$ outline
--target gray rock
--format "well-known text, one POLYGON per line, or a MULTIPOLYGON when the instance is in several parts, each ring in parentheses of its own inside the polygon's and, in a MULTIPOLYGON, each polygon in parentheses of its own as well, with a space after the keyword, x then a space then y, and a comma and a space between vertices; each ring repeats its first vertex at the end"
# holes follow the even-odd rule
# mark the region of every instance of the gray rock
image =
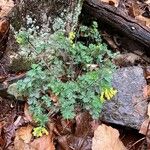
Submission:
POLYGON ((104 121, 112 123, 129 127, 137 129, 139 129, 141 125, 146 118, 147 102, 143 95, 143 89, 146 85, 146 81, 144 77, 143 70, 142 68, 138 67, 126 67, 128 68, 124 68, 118 69, 116 73, 114 73, 113 83, 113 87, 118 91, 117 95, 110 101, 106 101, 103 108, 101 115, 101 119, 104 121))

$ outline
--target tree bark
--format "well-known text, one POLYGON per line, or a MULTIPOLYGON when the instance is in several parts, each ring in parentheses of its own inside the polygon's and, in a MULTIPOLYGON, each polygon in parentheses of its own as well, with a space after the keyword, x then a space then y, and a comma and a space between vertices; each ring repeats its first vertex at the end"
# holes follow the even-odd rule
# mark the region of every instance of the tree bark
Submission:
POLYGON ((83 7, 83 11, 87 14, 103 21, 118 29, 118 30, 122 32, 129 37, 135 40, 136 40, 141 43, 148 47, 150 47, 150 29, 147 27, 140 24, 133 18, 132 18, 126 14, 120 9, 107 4, 102 3, 97 0, 85 0, 84 3, 83 7))

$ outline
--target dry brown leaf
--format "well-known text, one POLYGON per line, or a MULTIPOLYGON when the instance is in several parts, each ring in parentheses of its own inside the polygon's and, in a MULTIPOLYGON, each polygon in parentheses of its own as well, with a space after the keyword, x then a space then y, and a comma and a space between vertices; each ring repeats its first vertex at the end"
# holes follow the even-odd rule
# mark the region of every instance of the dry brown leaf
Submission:
POLYGON ((36 139, 30 144, 31 148, 31 150, 55 150, 54 143, 53 145, 52 139, 50 135, 51 134, 47 135, 48 136, 45 135, 40 138, 36 139))
POLYGON ((149 127, 150 119, 150 104, 149 102, 147 110, 147 114, 149 118, 144 121, 141 126, 139 133, 146 135, 150 133, 150 125, 149 127))
POLYGON ((136 16, 135 19, 140 23, 143 25, 144 25, 150 28, 150 19, 142 16, 143 15, 138 15, 140 16, 136 16))
POLYGON ((142 123, 139 133, 143 134, 143 135, 146 135, 147 132, 150 131, 150 128, 148 129, 148 125, 150 120, 149 119, 147 119, 142 123), (147 131, 147 130, 149 130, 147 131))
POLYGON ((49 89, 48 91, 49 96, 50 94, 50 99, 55 103, 59 102, 58 101, 58 96, 50 91, 49 89))
MULTIPOLYGON (((102 35, 104 36, 103 37, 107 42, 110 47, 116 50, 118 48, 116 43, 111 36, 110 36, 106 33, 102 35)), ((115 35, 114 38, 116 38, 115 35)))
POLYGON ((130 8, 130 15, 133 17, 140 16, 138 15, 142 14, 140 7, 137 3, 132 3, 132 6, 130 8))
POLYGON ((112 127, 104 125, 103 123, 102 125, 98 125, 100 126, 95 130, 93 139, 92 140, 92 150, 126 150, 125 146, 123 144, 120 140, 119 138, 119 134, 118 130, 112 128, 112 127))
POLYGON ((32 131, 33 127, 29 125, 26 127, 22 127, 16 131, 16 135, 15 137, 14 144, 15 150, 55 150, 55 149, 52 138, 52 134, 47 135, 47 136, 45 135, 39 138, 33 140, 32 142, 31 138, 32 140, 32 131))
POLYGON ((150 79, 150 66, 147 66, 145 69, 145 75, 146 79, 150 79))
POLYGON ((150 102, 148 105, 147 114, 150 120, 150 102))
POLYGON ((144 98, 146 98, 150 97, 150 86, 148 85, 146 86, 145 86, 143 90, 143 94, 144 98))
POLYGON ((15 139, 14 144, 14 149, 17 150, 31 150, 28 144, 26 143, 24 143, 24 141, 19 139, 15 139))
POLYGON ((54 95, 56 94, 51 93, 51 98, 50 96, 51 100, 55 103, 58 102, 58 96, 54 95))
POLYGON ((0 16, 1 18, 7 16, 8 16, 8 15, 14 6, 14 1, 12 0, 0 0, 0 16))
POLYGON ((26 143, 29 143, 32 137, 32 133, 33 127, 29 125, 26 127, 22 127, 16 131, 16 138, 22 140, 26 143))
POLYGON ((118 7, 119 3, 119 0, 101 0, 102 2, 107 3, 110 5, 112 5, 116 7, 118 7))
POLYGON ((30 148, 28 144, 28 142, 29 144, 32 137, 32 131, 33 127, 29 125, 26 127, 22 127, 16 131, 16 135, 14 140, 14 144, 15 150, 30 150, 30 148))

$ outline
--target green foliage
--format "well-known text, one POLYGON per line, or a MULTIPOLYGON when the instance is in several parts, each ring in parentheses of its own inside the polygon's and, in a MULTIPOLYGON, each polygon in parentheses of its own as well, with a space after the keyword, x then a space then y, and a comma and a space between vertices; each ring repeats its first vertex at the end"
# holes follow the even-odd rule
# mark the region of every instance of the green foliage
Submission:
POLYGON ((23 45, 28 44, 28 36, 27 32, 23 31, 20 31, 20 32, 17 37, 16 40, 20 45, 23 45))
POLYGON ((91 27, 83 26, 80 27, 78 33, 70 32, 69 37, 65 37, 63 32, 58 31, 51 35, 45 42, 41 44, 41 42, 34 45, 30 42, 32 39, 32 37, 30 41, 30 34, 27 38, 26 34, 22 37, 23 33, 19 33, 18 36, 17 41, 22 45, 28 44, 32 51, 36 51, 36 55, 41 59, 38 59, 36 64, 32 64, 31 69, 28 71, 25 79, 21 80, 17 83, 19 93, 21 93, 23 97, 27 98, 29 106, 35 120, 40 127, 44 127, 49 117, 53 113, 57 113, 59 109, 62 115, 66 119, 70 119, 74 118, 76 114, 76 110, 88 110, 93 118, 98 118, 101 111, 102 105, 105 99, 109 99, 113 97, 117 92, 111 87, 112 74, 116 68, 112 61, 116 54, 114 54, 108 49, 106 44, 101 42, 102 40, 98 30, 98 26, 95 21, 91 27), (54 95, 58 98, 58 102, 54 102, 52 95, 54 95), (43 55, 43 53, 48 55, 43 55))

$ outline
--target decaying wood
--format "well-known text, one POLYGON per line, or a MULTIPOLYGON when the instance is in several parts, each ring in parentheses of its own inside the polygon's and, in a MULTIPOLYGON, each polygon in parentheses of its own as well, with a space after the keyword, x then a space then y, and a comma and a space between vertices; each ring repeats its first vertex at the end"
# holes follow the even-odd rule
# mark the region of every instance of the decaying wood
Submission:
POLYGON ((114 27, 125 34, 129 37, 135 40, 136 40, 141 43, 148 47, 150 47, 150 29, 147 27, 140 24, 133 18, 132 18, 126 14, 120 9, 107 4, 105 4, 101 2, 98 0, 85 0, 84 3, 83 8, 83 12, 87 14, 105 22, 114 27))
POLYGON ((14 6, 14 1, 12 0, 0 0, 0 59, 1 59, 6 48, 7 38, 8 38, 9 26, 10 25, 8 17, 11 11, 14 6))

